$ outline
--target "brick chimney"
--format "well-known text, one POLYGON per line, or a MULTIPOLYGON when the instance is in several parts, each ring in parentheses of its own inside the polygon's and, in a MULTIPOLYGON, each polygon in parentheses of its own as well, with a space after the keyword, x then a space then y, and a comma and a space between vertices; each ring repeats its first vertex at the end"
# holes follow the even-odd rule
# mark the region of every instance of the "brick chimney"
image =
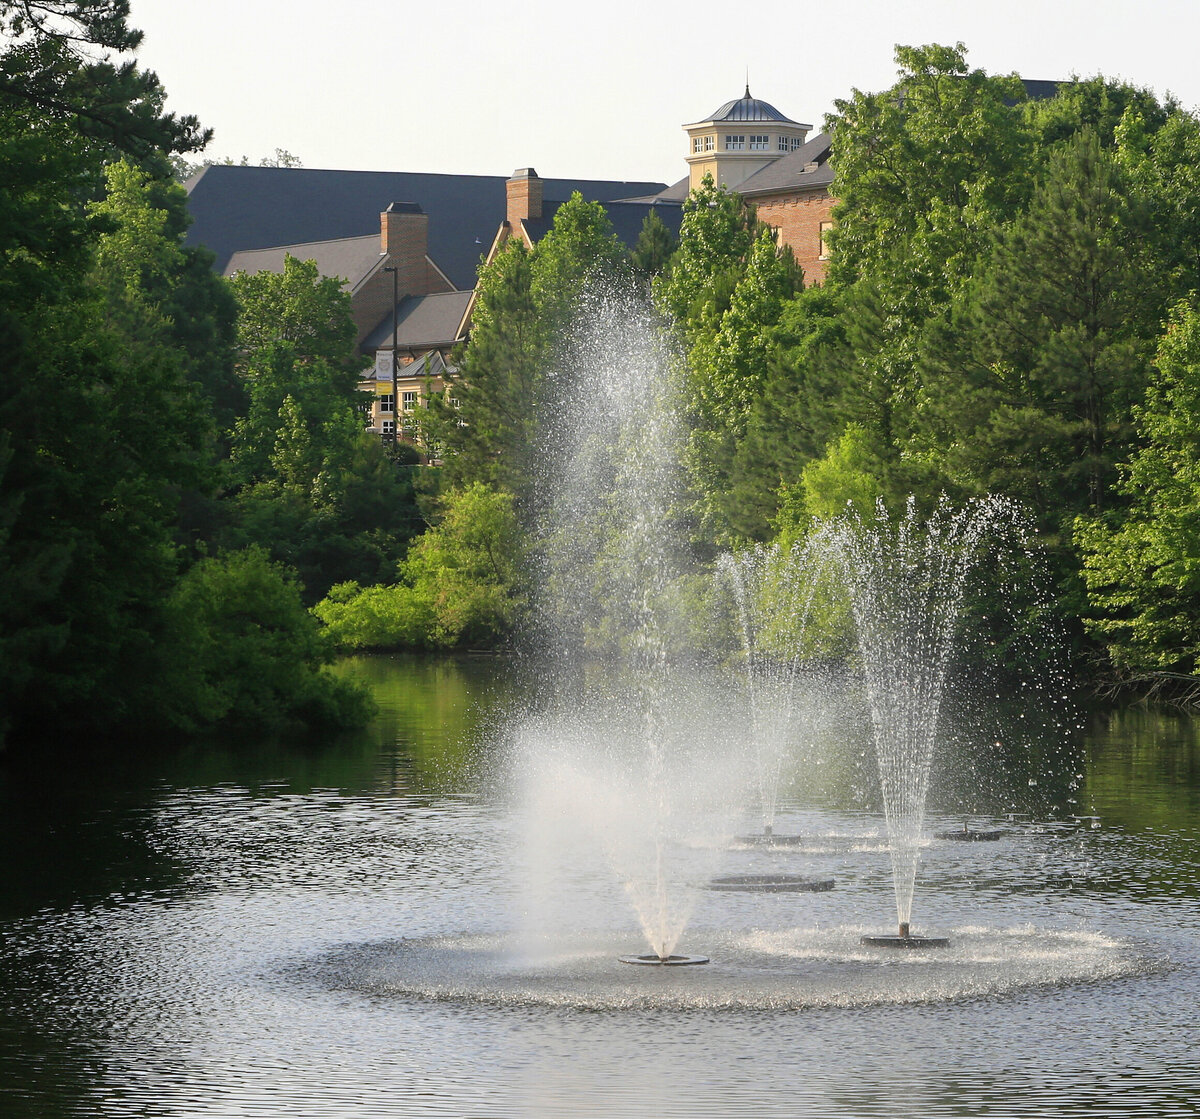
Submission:
POLYGON ((388 258, 388 264, 398 269, 397 282, 400 295, 421 295, 429 293, 430 273, 426 259, 428 250, 428 217, 416 202, 393 202, 381 214, 381 250, 388 258))
POLYGON ((542 218, 543 202, 543 180, 539 178, 535 169, 531 167, 517 169, 506 183, 507 207, 507 221, 514 227, 526 219, 538 219, 542 218))

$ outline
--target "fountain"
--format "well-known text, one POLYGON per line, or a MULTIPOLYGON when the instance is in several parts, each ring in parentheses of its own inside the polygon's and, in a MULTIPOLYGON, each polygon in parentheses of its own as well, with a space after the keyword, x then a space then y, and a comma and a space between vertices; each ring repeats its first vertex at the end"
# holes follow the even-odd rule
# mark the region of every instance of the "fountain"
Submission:
POLYGON ((850 511, 837 535, 858 638, 861 662, 873 725, 873 734, 891 854, 898 923, 897 935, 864 935, 863 942, 872 946, 911 948, 948 946, 947 938, 918 936, 911 933, 911 914, 929 780, 947 675, 955 653, 964 589, 988 531, 999 522, 1011 522, 1015 513, 1010 503, 994 499, 976 501, 956 510, 944 500, 925 518, 913 499, 909 500, 903 515, 894 522, 881 501, 869 522, 850 511))
POLYGON ((548 717, 554 729, 536 736, 528 790, 543 821, 566 801, 572 807, 556 845, 570 843, 569 832, 581 830, 606 859, 636 912, 652 954, 620 957, 631 963, 694 964, 705 958, 676 952, 676 946, 716 862, 715 839, 741 798, 736 770, 710 760, 725 753, 727 728, 707 715, 712 705, 698 684, 692 627, 688 626, 688 551, 679 521, 683 510, 677 411, 671 404, 673 358, 664 332, 647 307, 626 295, 596 291, 568 345, 564 379, 569 384, 547 433, 541 488, 547 495, 537 643, 557 710, 548 717), (560 779, 546 783, 547 759, 552 759, 560 779))
POLYGON ((719 558, 717 569, 718 581, 730 591, 735 609, 735 627, 741 646, 741 668, 748 711, 749 737, 760 805, 762 833, 738 838, 741 843, 778 847, 803 843, 804 836, 776 834, 775 825, 782 768, 800 733, 807 737, 807 747, 828 706, 827 686, 802 669, 812 652, 808 630, 817 593, 829 565, 830 551, 820 533, 806 541, 784 548, 778 544, 760 545, 719 558))
MULTIPOLYGON (((745 705, 729 701, 728 672, 712 639, 711 581, 691 561, 682 519, 687 503, 680 466, 682 437, 672 399, 674 357, 651 313, 632 299, 600 292, 570 339, 537 479, 543 512, 535 637, 541 686, 538 712, 512 720, 510 735, 527 832, 523 959, 529 964, 574 957, 577 945, 610 941, 597 932, 619 912, 632 910, 649 952, 612 951, 620 962, 665 967, 708 962, 683 948, 694 914, 717 905, 708 898, 827 894, 835 882, 831 874, 769 872, 757 865, 740 874, 722 873, 734 820, 756 799, 764 830, 740 846, 751 850, 803 849, 802 838, 776 831, 782 770, 800 747, 807 754, 846 682, 819 679, 811 669, 818 590, 834 579, 845 586, 869 708, 887 836, 895 898, 897 935, 855 934, 854 941, 869 947, 949 947, 949 938, 914 935, 911 918, 929 778, 966 585, 989 531, 1014 513, 1005 502, 980 501, 956 511, 945 502, 923 519, 912 501, 895 523, 881 505, 873 520, 845 515, 791 549, 760 547, 718 561, 718 580, 732 604, 745 705)), ((725 907, 717 927, 705 930, 706 950, 744 955, 747 946, 727 931, 740 918, 725 907)))

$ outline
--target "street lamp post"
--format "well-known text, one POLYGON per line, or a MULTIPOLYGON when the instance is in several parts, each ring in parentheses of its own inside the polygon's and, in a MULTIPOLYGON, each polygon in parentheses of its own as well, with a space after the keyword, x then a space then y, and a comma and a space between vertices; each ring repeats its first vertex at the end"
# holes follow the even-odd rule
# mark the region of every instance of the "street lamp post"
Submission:
POLYGON ((383 272, 392 274, 392 335, 391 368, 393 411, 393 429, 391 443, 398 442, 399 408, 398 377, 398 355, 397 336, 398 328, 397 317, 398 295, 398 269, 394 266, 385 266, 383 272))

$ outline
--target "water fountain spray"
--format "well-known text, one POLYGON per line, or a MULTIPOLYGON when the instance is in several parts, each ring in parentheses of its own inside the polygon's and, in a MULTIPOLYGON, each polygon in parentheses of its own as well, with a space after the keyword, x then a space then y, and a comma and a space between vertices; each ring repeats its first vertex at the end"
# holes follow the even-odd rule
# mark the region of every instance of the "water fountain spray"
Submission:
POLYGON ((762 835, 739 837, 740 842, 782 847, 803 837, 777 835, 774 828, 782 769, 798 735, 812 736, 822 716, 823 689, 802 678, 805 658, 811 654, 808 631, 818 587, 830 561, 830 550, 820 532, 804 542, 787 547, 760 544, 738 553, 720 557, 717 567, 718 582, 731 594, 741 652, 740 664, 748 711, 749 733, 763 825, 762 835))
POLYGON ((965 586, 986 534, 1000 519, 1011 520, 1012 510, 1008 502, 992 498, 979 500, 955 510, 945 499, 925 518, 911 497, 902 516, 894 521, 881 501, 870 520, 848 512, 837 532, 857 630, 890 845, 898 922, 897 935, 863 937, 865 943, 880 946, 915 947, 945 946, 947 939, 913 936, 910 922, 927 793, 946 678, 955 652, 965 586))

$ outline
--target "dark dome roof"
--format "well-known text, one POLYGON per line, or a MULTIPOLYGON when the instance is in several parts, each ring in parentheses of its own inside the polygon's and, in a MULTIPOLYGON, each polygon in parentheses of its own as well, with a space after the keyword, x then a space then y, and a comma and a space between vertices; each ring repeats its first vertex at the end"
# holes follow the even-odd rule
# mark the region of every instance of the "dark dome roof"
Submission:
POLYGON ((748 85, 744 97, 727 102, 714 112, 709 119, 713 121, 772 121, 795 124, 775 107, 764 101, 751 97, 748 85))

